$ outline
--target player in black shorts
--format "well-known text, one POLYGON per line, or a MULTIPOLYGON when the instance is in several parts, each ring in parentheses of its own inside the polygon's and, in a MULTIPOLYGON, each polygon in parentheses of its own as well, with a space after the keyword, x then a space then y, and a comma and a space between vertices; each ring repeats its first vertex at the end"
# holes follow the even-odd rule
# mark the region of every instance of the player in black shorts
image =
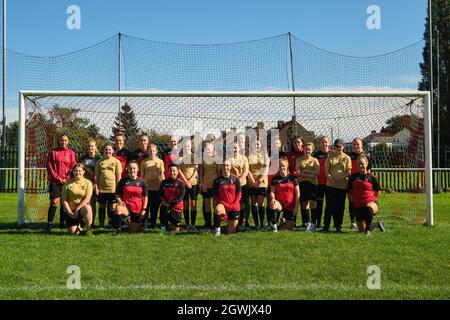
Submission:
POLYGON ((381 189, 378 181, 376 177, 369 173, 367 168, 368 164, 368 159, 364 156, 360 156, 357 161, 358 173, 354 173, 349 177, 348 188, 348 194, 353 203, 353 207, 355 218, 358 224, 359 232, 364 232, 369 235, 373 229, 378 228, 383 232, 384 228, 382 221, 378 221, 377 223, 372 223, 373 218, 378 212, 379 205, 378 204, 377 199, 381 192, 381 189))
POLYGON ((214 235, 219 236, 221 233, 220 224, 223 219, 227 221, 227 228, 228 234, 232 234, 236 232, 240 216, 240 208, 241 190, 239 178, 231 174, 232 162, 226 159, 223 164, 221 176, 220 176, 214 180, 213 191, 213 197, 216 203, 214 215, 214 235))
POLYGON ((281 227, 292 230, 295 225, 296 216, 298 211, 300 190, 297 177, 294 176, 289 173, 289 164, 288 160, 283 158, 284 159, 279 160, 279 173, 272 178, 270 191, 268 199, 268 219, 272 224, 272 229, 276 232, 278 228, 276 222, 278 219, 277 215, 282 212, 283 216, 281 227))
POLYGON ((183 200, 185 193, 185 185, 182 181, 178 179, 179 170, 176 164, 170 164, 168 167, 168 178, 162 181, 159 192, 160 196, 160 209, 161 231, 164 232, 169 230, 171 225, 172 231, 178 232, 181 225, 181 220, 183 209, 183 200))
MULTIPOLYGON (((352 152, 348 154, 352 162, 352 174, 358 173, 358 164, 357 162, 359 157, 364 156, 368 161, 367 169, 369 173, 372 166, 371 165, 370 157, 363 149, 363 143, 361 139, 359 138, 354 138, 352 142, 352 152)), ((350 199, 350 196, 349 199, 349 214, 351 222, 350 228, 353 230, 356 229, 355 218, 353 211, 353 203, 350 199)))
POLYGON ((141 221, 145 215, 148 202, 147 185, 144 179, 138 177, 139 167, 137 161, 131 160, 128 164, 127 168, 128 170, 128 177, 120 179, 115 194, 117 204, 115 208, 115 213, 113 216, 113 225, 116 230, 116 235, 120 234, 122 223, 122 217, 130 217, 131 222, 130 233, 138 233, 141 229, 141 221))
POLYGON ((329 147, 329 139, 326 135, 320 139, 320 149, 313 152, 313 157, 319 160, 320 168, 320 173, 318 177, 317 196, 317 203, 315 211, 315 215, 312 215, 315 219, 312 219, 312 223, 315 224, 316 228, 321 228, 321 221, 323 213, 323 206, 327 184, 327 177, 325 169, 325 163, 329 153, 331 151, 329 147))

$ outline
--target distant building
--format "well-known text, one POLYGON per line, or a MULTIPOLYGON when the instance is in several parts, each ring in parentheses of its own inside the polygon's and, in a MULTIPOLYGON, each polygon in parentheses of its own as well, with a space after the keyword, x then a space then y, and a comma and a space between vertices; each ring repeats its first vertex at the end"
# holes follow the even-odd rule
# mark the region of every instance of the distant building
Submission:
POLYGON ((375 147, 376 146, 381 143, 385 143, 389 148, 392 148, 394 141, 394 137, 392 134, 388 133, 384 133, 380 132, 378 133, 374 130, 367 136, 362 139, 364 146, 371 148, 375 147))
POLYGON ((289 151, 290 147, 290 141, 294 136, 298 136, 302 137, 304 143, 311 142, 315 143, 316 138, 313 131, 309 131, 304 127, 296 120, 296 116, 292 116, 291 120, 286 122, 278 121, 277 126, 278 127, 274 128, 279 130, 279 137, 281 141, 283 146, 281 151, 289 151))

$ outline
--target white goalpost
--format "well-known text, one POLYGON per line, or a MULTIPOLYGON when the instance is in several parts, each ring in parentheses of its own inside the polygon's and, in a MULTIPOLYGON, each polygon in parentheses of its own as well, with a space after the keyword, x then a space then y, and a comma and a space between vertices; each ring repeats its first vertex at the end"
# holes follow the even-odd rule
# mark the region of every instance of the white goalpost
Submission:
POLYGON ((133 109, 137 124, 142 131, 151 132, 156 137, 164 137, 182 129, 189 134, 201 127, 204 132, 214 132, 220 134, 232 128, 242 132, 249 128, 277 128, 280 132, 280 138, 287 148, 290 135, 307 135, 311 141, 317 143, 317 138, 324 135, 349 141, 355 137, 365 137, 385 127, 388 120, 396 117, 409 120, 405 123, 407 142, 396 142, 394 135, 385 134, 388 143, 382 142, 372 150, 381 162, 373 169, 391 167, 387 170, 408 171, 408 175, 396 179, 412 180, 411 186, 389 192, 399 192, 395 202, 387 211, 403 216, 409 213, 422 215, 427 226, 434 225, 433 216, 432 142, 430 95, 429 91, 343 92, 293 92, 277 91, 227 92, 131 91, 56 91, 22 90, 19 94, 19 124, 18 225, 42 220, 44 208, 49 205, 44 159, 54 144, 55 133, 78 132, 69 137, 78 152, 82 152, 90 132, 94 132, 101 141, 107 141, 112 134, 111 128, 116 120, 121 106, 126 103, 133 109), (68 126, 65 119, 55 119, 55 111, 64 108, 75 113, 73 128, 68 126))

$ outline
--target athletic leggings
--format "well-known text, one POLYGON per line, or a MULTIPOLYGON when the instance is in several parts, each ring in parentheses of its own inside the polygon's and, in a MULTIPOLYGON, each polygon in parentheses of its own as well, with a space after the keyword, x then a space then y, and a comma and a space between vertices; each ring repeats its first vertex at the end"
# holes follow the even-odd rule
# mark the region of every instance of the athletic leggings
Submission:
MULTIPOLYGON (((145 215, 145 220, 143 221, 148 221, 148 218, 151 225, 156 225, 157 220, 158 212, 160 205, 159 191, 154 191, 148 190, 148 202, 145 215), (149 213, 150 215, 150 220, 149 217, 149 213)), ((161 218, 160 216, 160 220, 161 222, 161 218)))
POLYGON ((323 211, 323 207, 326 190, 326 185, 320 184, 318 185, 317 204, 315 211, 315 215, 314 216, 315 220, 313 219, 312 223, 316 225, 316 227, 320 227, 322 218, 323 211))
POLYGON ((341 229, 343 221, 344 214, 345 208, 346 194, 346 190, 327 186, 326 193, 326 204, 324 222, 324 229, 327 230, 330 228, 331 217, 333 217, 334 227, 337 229, 341 229))

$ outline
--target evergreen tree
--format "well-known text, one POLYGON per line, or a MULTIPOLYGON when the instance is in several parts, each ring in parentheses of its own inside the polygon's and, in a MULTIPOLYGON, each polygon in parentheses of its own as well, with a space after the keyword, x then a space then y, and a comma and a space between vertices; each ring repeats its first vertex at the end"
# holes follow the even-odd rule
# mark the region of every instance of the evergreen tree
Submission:
POLYGON ((114 137, 116 133, 122 132, 125 136, 127 146, 131 151, 139 146, 139 137, 141 130, 138 125, 135 114, 131 106, 127 102, 121 106, 121 110, 116 117, 112 129, 113 135, 111 136, 111 140, 114 141, 114 137))

